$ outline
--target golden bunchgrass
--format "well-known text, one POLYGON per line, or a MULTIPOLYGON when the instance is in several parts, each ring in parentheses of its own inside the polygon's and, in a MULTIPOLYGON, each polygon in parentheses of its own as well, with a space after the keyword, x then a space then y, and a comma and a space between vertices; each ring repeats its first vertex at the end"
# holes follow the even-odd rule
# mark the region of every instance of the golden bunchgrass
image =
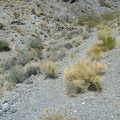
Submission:
POLYGON ((100 91, 102 90, 102 88, 100 83, 101 79, 100 81, 100 77, 99 75, 101 71, 102 71, 105 66, 104 64, 93 61, 85 60, 80 60, 75 63, 70 65, 65 68, 64 73, 65 82, 67 89, 67 91, 69 95, 83 92, 84 90, 89 88, 91 87, 91 90, 100 91), (98 89, 97 86, 99 85, 101 89, 98 89), (93 88, 90 86, 94 86, 94 88, 93 88))
POLYGON ((101 49, 97 46, 99 45, 95 44, 88 50, 88 54, 92 57, 93 61, 95 59, 96 60, 100 58, 102 50, 101 52, 101 49))
POLYGON ((53 61, 47 60, 45 60, 41 62, 40 67, 43 72, 49 77, 54 77, 55 75, 56 65, 53 61))

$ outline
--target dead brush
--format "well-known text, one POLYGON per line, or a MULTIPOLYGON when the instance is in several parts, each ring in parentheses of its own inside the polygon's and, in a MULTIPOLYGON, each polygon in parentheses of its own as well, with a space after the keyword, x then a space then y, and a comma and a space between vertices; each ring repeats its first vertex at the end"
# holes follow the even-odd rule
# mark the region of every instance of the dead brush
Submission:
POLYGON ((40 69, 48 76, 46 77, 54 78, 55 76, 56 65, 53 61, 47 60, 45 60, 40 63, 40 69))
POLYGON ((65 84, 66 84, 67 91, 69 95, 73 95, 84 92, 85 89, 96 91, 102 92, 100 91, 102 91, 102 87, 100 81, 101 81, 100 78, 100 74, 105 66, 104 64, 93 61, 85 60, 81 60, 77 61, 77 62, 66 67, 64 71, 65 84))

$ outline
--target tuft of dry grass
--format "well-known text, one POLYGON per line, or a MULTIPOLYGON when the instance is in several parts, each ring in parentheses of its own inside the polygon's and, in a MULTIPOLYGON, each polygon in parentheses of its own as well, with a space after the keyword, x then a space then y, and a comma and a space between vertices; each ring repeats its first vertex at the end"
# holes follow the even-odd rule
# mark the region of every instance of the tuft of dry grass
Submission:
POLYGON ((88 51, 88 55, 90 55, 94 61, 95 60, 96 60, 100 58, 102 50, 101 52, 101 50, 98 46, 97 44, 93 44, 93 45, 88 51))
POLYGON ((101 28, 98 33, 98 40, 104 40, 105 38, 105 37, 113 35, 112 34, 112 33, 111 29, 110 29, 106 27, 104 29, 104 26, 102 30, 101 28))
POLYGON ((53 61, 47 60, 43 60, 45 61, 42 61, 40 65, 40 69, 48 76, 46 77, 54 78, 55 76, 56 65, 53 61))
POLYGON ((45 109, 46 114, 42 116, 37 118, 37 120, 75 120, 77 119, 70 116, 67 116, 60 113, 51 113, 48 108, 46 111, 45 109))
POLYGON ((70 65, 65 68, 64 73, 65 82, 68 94, 71 95, 72 95, 84 92, 85 89, 96 91, 100 91, 100 92, 102 91, 102 87, 100 83, 101 79, 100 81, 100 77, 99 75, 102 71, 105 66, 104 64, 100 63, 94 61, 92 62, 88 60, 80 60, 75 63, 70 65), (98 87, 99 85, 99 89, 98 87))

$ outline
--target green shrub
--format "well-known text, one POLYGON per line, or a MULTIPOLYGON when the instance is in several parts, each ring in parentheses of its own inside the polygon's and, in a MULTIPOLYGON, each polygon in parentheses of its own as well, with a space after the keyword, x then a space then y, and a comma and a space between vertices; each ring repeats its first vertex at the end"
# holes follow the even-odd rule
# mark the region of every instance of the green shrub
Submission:
POLYGON ((85 14, 87 15, 84 15, 80 17, 78 17, 78 19, 77 24, 81 26, 86 25, 89 27, 95 27, 100 21, 99 17, 96 15, 91 15, 85 14))
POLYGON ((24 78, 24 73, 21 69, 20 66, 13 66, 10 70, 10 80, 14 83, 20 83, 24 81, 25 77, 24 78))
POLYGON ((39 66, 32 66, 32 65, 28 67, 25 74, 27 76, 25 77, 30 77, 32 75, 37 75, 39 72, 40 71, 39 66))
POLYGON ((102 42, 97 45, 99 46, 101 50, 105 52, 106 51, 111 50, 116 47, 116 39, 110 36, 106 37, 103 41, 102 39, 102 42))
POLYGON ((0 52, 5 51, 6 51, 10 50, 9 45, 10 44, 4 41, 0 40, 0 52))
POLYGON ((25 64, 31 61, 33 57, 32 56, 29 52, 21 52, 20 54, 19 52, 17 59, 17 63, 24 66, 25 64))
POLYGON ((92 27, 94 27, 99 24, 99 21, 97 20, 90 20, 87 22, 87 26, 91 28, 92 27))
POLYGON ((40 69, 48 76, 46 77, 54 78, 55 76, 56 64, 52 61, 49 60, 45 60, 41 62, 40 69))
POLYGON ((115 19, 115 14, 113 13, 109 13, 102 15, 102 19, 107 21, 111 21, 115 19))
POLYGON ((16 20, 18 17, 19 19, 20 13, 17 13, 16 10, 13 14, 16 20))
POLYGON ((30 40, 30 42, 28 44, 30 48, 39 49, 43 48, 42 47, 42 44, 40 40, 38 39, 36 40, 30 40))
POLYGON ((12 58, 8 60, 3 63, 3 67, 6 71, 7 70, 14 66, 15 64, 16 66, 16 60, 13 58, 12 58))
POLYGON ((4 26, 3 23, 0 23, 0 29, 3 29, 4 26))

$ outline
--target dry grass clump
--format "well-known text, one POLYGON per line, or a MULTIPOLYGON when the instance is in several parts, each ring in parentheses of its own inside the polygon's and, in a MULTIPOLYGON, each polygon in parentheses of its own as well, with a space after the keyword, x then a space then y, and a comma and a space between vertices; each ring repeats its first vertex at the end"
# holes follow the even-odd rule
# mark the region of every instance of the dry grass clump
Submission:
POLYGON ((104 52, 114 49, 116 46, 116 39, 110 36, 105 37, 103 40, 102 40, 96 43, 88 50, 88 54, 93 58, 91 59, 99 59, 102 52, 104 52))
POLYGON ((54 78, 55 76, 55 74, 56 66, 54 62, 49 60, 46 60, 42 61, 40 65, 40 69, 48 76, 46 77, 54 78))
POLYGON ((96 60, 100 58, 102 50, 101 51, 100 46, 99 48, 97 44, 94 44, 88 51, 88 55, 90 55, 94 61, 94 58, 96 60))
POLYGON ((37 118, 37 120, 75 120, 77 119, 70 116, 67 116, 60 113, 54 113, 49 111, 49 109, 47 109, 45 110, 46 114, 42 116, 37 118))
POLYGON ((42 118, 37 119, 39 120, 62 120, 62 115, 60 114, 50 114, 52 115, 48 115, 42 118))
POLYGON ((64 76, 67 89, 68 94, 71 95, 72 95, 84 92, 85 89, 96 91, 102 92, 100 91, 102 91, 102 87, 100 83, 100 77, 99 75, 102 71, 105 66, 104 64, 100 63, 94 61, 92 62, 88 60, 81 60, 77 61, 77 62, 66 67, 64 71, 64 76))
POLYGON ((112 33, 111 29, 110 29, 106 27, 107 28, 100 29, 98 33, 98 40, 104 40, 105 38, 105 37, 113 35, 112 34, 112 33))

